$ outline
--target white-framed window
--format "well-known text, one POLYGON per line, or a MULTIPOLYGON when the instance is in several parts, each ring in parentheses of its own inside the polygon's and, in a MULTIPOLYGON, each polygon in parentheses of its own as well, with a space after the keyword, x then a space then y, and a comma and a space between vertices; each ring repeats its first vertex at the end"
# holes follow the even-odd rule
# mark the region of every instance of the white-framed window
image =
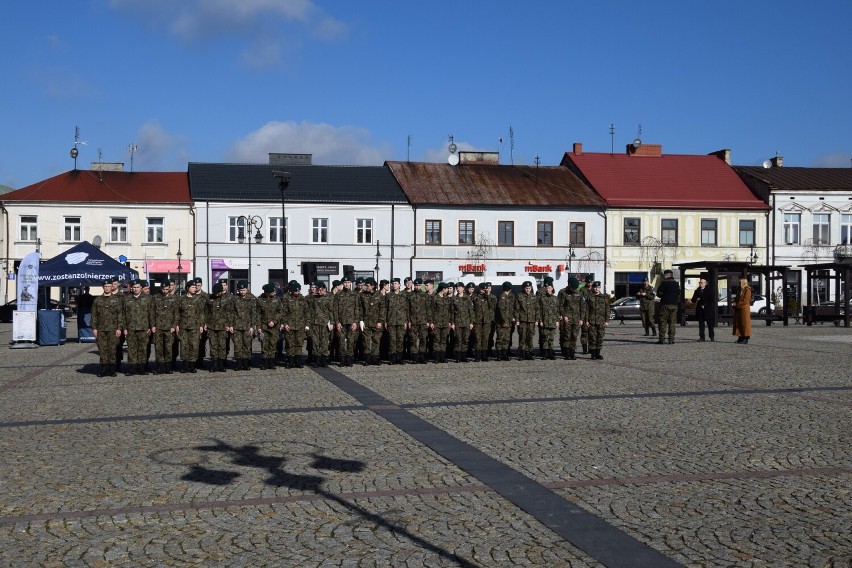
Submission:
POLYGON ((842 214, 841 217, 841 244, 847 245, 852 243, 852 214, 842 214))
POLYGON ((284 219, 282 231, 282 217, 269 217, 269 242, 274 243, 282 243, 287 234, 287 220, 284 219))
POLYGON ((718 228, 718 219, 701 219, 701 246, 717 246, 718 242, 717 238, 718 228))
POLYGON ((235 243, 239 242, 239 238, 241 235, 245 238, 245 216, 228 216, 228 242, 235 243))
POLYGON ((146 243, 164 243, 164 218, 160 217, 148 217, 146 220, 146 243))
POLYGON ((373 219, 356 219, 356 244, 369 244, 373 242, 372 235, 373 237, 373 219))
POLYGON ((800 236, 801 214, 797 213, 784 213, 783 227, 784 239, 784 243, 788 245, 796 245, 800 244, 800 236))
POLYGON ((472 220, 461 220, 459 223, 458 240, 459 244, 475 244, 475 222, 472 220))
POLYGON ((117 243, 127 243, 127 223, 128 225, 127 217, 110 217, 110 242, 117 243))
POLYGON ((661 242, 665 245, 678 246, 678 219, 661 219, 661 242))
POLYGON ((425 244, 440 245, 442 241, 442 220, 425 220, 425 244))
POLYGON ((623 244, 626 246, 639 246, 641 239, 641 220, 638 218, 625 218, 623 221, 623 244))
POLYGON ((323 244, 328 243, 328 218, 312 218, 312 238, 311 242, 314 243, 323 244))
POLYGON ((585 222, 569 222, 569 241, 571 245, 584 247, 586 240, 586 226, 585 222))
POLYGON ((830 244, 830 214, 826 213, 815 213, 813 216, 813 244, 827 245, 830 244))
POLYGON ((745 247, 755 246, 756 221, 752 220, 739 220, 739 246, 745 247))
POLYGON ((553 246, 553 221, 539 221, 537 224, 537 246, 553 246))
POLYGON ((498 246, 514 246, 514 221, 498 221, 498 246))
POLYGON ((34 215, 32 216, 26 215, 20 217, 20 241, 36 242, 38 238, 38 217, 34 215))
POLYGON ((81 239, 81 217, 77 216, 66 216, 64 219, 64 234, 63 232, 64 242, 79 242, 81 239))

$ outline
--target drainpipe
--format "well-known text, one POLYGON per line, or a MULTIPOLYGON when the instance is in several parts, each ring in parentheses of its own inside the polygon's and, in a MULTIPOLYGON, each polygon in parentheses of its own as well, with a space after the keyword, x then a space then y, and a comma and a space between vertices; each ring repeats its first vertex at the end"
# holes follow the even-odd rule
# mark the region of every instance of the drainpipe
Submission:
MULTIPOLYGON (((192 272, 197 272, 196 239, 195 237, 196 233, 196 228, 197 218, 195 210, 195 204, 191 202, 189 211, 192 218, 192 233, 191 237, 192 246, 192 257, 195 268, 192 272)), ((189 277, 188 275, 187 281, 189 277)))
POLYGON ((414 278, 413 262, 417 256, 417 211, 416 207, 412 207, 414 217, 413 222, 413 253, 409 260, 409 276, 414 278))
MULTIPOLYGON (((609 290, 607 286, 608 281, 607 278, 607 273, 606 266, 607 268, 608 249, 607 245, 608 233, 608 218, 605 209, 598 212, 599 216, 603 217, 604 221, 604 240, 603 269, 604 273, 603 278, 603 286, 604 290, 609 290)), ((610 293, 609 291, 606 293, 610 293)))
POLYGON ((389 281, 393 282, 394 274, 394 261, 395 227, 395 204, 391 204, 391 238, 390 271, 390 276, 389 281))
POLYGON ((0 210, 1 208, 4 219, 5 233, 5 248, 4 261, 6 269, 7 278, 5 279, 4 298, 4 303, 9 302, 9 294, 8 296, 9 285, 8 274, 10 273, 9 242, 10 237, 9 226, 9 215, 7 210, 2 202, 0 202, 0 210))

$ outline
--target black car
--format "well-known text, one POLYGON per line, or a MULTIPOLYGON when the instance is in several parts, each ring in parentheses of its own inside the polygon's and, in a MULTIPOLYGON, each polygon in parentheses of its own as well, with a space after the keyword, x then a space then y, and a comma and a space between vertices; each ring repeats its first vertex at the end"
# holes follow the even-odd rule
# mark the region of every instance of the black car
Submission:
MULTIPOLYGON (((13 313, 17 308, 17 300, 11 300, 11 301, 1 306, 0 307, 0 322, 13 322, 13 313)), ((73 309, 69 306, 58 302, 54 300, 49 300, 48 305, 50 310, 61 310, 66 318, 72 317, 74 313, 73 309)), ((39 302, 38 309, 45 309, 41 301, 39 302)))
POLYGON ((633 297, 624 297, 613 302, 610 306, 610 319, 641 319, 640 310, 640 299, 633 297))

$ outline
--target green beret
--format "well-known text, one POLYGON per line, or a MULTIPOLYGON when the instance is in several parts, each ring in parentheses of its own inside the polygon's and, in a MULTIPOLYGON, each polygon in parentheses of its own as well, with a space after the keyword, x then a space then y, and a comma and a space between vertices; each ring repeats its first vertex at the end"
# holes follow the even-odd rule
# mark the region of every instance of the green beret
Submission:
POLYGON ((301 285, 298 281, 293 280, 288 284, 288 288, 292 291, 300 291, 302 286, 301 285))
POLYGON ((394 277, 393 279, 392 277, 392 282, 395 282, 400 283, 400 278, 398 277, 394 277))
POLYGON ((487 286, 485 282, 483 282, 478 285, 479 290, 484 290, 488 287, 487 286))
POLYGON ((273 283, 268 283, 264 285, 263 284, 262 290, 267 293, 270 292, 274 292, 275 290, 275 284, 273 283))
POLYGON ((112 281, 110 278, 106 278, 105 280, 104 278, 103 284, 104 286, 111 285, 112 281))
POLYGON ((568 282, 568 286, 575 290, 579 288, 580 283, 578 279, 577 278, 572 276, 573 277, 569 277, 568 282))
POLYGON ((110 282, 119 282, 119 278, 117 276, 113 276, 110 280, 110 282))
POLYGON ((202 284, 203 281, 201 277, 197 277, 194 279, 194 283, 197 284, 202 284))
POLYGON ((384 279, 383 279, 379 281, 380 286, 384 286, 390 283, 388 280, 384 279))
POLYGON ((502 285, 503 290, 507 290, 507 291, 512 289, 512 285, 511 282, 507 281, 505 281, 502 285))
POLYGON ((173 279, 165 279, 161 281, 161 285, 164 286, 171 285, 175 283, 173 279))
POLYGON ((446 283, 442 282, 440 282, 437 287, 437 290, 440 291, 445 289, 448 287, 446 283))
POLYGON ((523 283, 523 287, 527 287, 527 286, 531 287, 532 286, 532 282, 530 281, 524 281, 523 283))
POLYGON ((239 282, 238 280, 237 287, 239 289, 248 288, 248 284, 246 280, 240 280, 239 282))
POLYGON ((456 285, 454 286, 464 288, 465 286, 464 282, 460 281, 454 284, 456 285))
POLYGON ((214 294, 223 292, 223 286, 221 283, 217 283, 212 287, 212 291, 214 294))
POLYGON ((137 284, 144 287, 145 285, 145 281, 140 279, 135 279, 132 284, 134 285, 138 285, 137 284))
POLYGON ((339 280, 333 280, 331 284, 332 284, 332 287, 336 287, 340 285, 341 283, 341 281, 339 280))
POLYGON ((451 288, 455 286, 455 283, 451 281, 447 281, 449 282, 446 282, 446 287, 450 287, 451 288))
POLYGON ((468 282, 466 286, 468 288, 474 288, 477 286, 472 282, 468 282))
POLYGON ((413 281, 415 285, 419 285, 423 284, 423 279, 421 278, 417 278, 413 281))
POLYGON ((554 282, 554 278, 550 276, 545 276, 543 279, 543 283, 546 285, 552 285, 554 282))
POLYGON ((365 281, 363 277, 358 277, 355 282, 357 283, 355 284, 363 284, 365 281))
POLYGON ((587 275, 585 278, 585 282, 587 283, 591 283, 594 279, 593 275, 591 274, 587 274, 587 275))
POLYGON ((404 278, 404 283, 406 283, 410 281, 413 281, 411 277, 409 276, 408 276, 404 278))
POLYGON ((321 281, 319 281, 316 286, 319 289, 327 289, 325 282, 321 281))

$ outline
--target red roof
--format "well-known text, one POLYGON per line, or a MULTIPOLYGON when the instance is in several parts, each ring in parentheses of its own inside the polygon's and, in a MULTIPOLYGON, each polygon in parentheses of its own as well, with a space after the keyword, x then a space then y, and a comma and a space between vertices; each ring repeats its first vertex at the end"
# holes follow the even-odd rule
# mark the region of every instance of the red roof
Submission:
POLYGON ((713 155, 667 155, 660 152, 655 155, 629 154, 565 152, 562 163, 588 182, 610 207, 766 210, 770 208, 748 188, 733 169, 723 160, 713 155))
POLYGON ((0 196, 1 201, 114 203, 190 203, 188 179, 186 172, 129 172, 72 170, 15 191, 0 196))

